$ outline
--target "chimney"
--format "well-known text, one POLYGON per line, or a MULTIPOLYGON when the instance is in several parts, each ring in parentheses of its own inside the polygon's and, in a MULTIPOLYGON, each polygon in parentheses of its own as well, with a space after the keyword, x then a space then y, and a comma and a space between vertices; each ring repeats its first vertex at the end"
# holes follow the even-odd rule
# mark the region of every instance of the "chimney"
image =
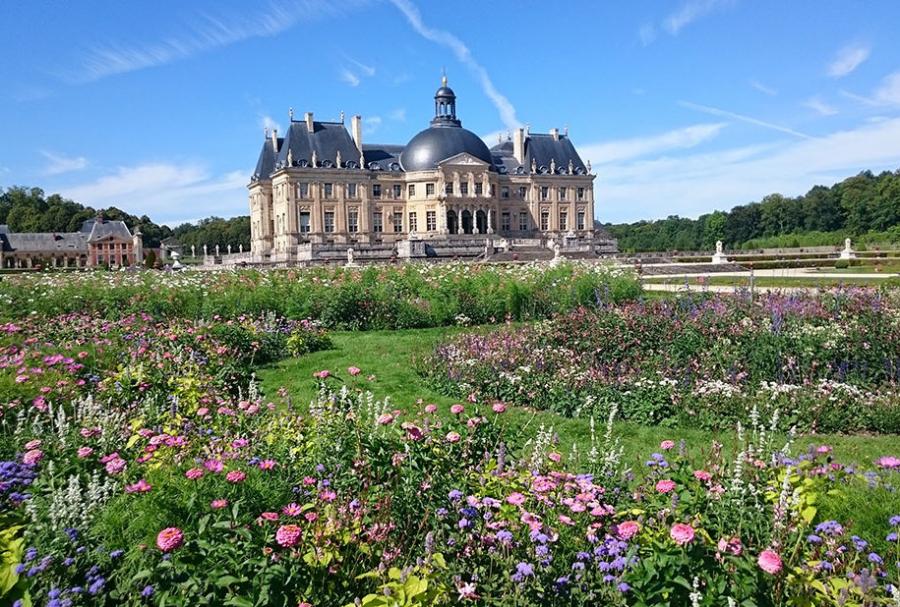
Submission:
POLYGON ((513 154, 517 162, 524 164, 525 144, 525 132, 523 128, 519 127, 514 131, 513 146, 513 154))
POLYGON ((550 134, 554 141, 559 141, 559 132, 558 128, 553 128, 550 130, 550 134))
POLYGON ((353 115, 351 122, 351 134, 354 141, 361 154, 362 152, 362 132, 361 115, 353 115))
POLYGON ((273 129, 271 134, 273 149, 277 156, 278 150, 277 133, 277 129, 273 129))
POLYGON ((313 112, 305 112, 305 120, 307 128, 309 133, 314 133, 313 112))

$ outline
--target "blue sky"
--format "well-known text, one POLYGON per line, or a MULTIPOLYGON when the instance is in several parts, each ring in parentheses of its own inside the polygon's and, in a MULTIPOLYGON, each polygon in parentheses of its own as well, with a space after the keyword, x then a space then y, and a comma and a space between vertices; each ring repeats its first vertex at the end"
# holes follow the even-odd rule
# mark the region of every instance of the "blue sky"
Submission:
POLYGON ((597 218, 614 222, 725 210, 775 191, 796 196, 818 183, 829 184, 867 168, 875 171, 900 168, 900 3, 894 1, 675 0, 668 2, 583 2, 374 0, 246 2, 40 2, 3 2, 0 13, 0 186, 35 185, 94 206, 112 205, 171 224, 212 215, 248 214, 246 187, 266 126, 286 127, 289 107, 329 120, 361 113, 367 142, 404 143, 427 124, 433 110, 431 98, 445 66, 464 125, 492 142, 520 123, 538 132, 568 127, 571 138, 596 171, 597 218))

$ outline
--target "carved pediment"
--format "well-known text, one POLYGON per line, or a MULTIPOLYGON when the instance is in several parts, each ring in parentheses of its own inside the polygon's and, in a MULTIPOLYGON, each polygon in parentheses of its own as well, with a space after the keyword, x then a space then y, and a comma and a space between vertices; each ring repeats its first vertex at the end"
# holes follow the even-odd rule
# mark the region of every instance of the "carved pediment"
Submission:
POLYGON ((486 167, 490 165, 488 163, 468 153, 464 152, 448 158, 438 163, 438 166, 443 167, 458 165, 467 166, 477 166, 486 167))

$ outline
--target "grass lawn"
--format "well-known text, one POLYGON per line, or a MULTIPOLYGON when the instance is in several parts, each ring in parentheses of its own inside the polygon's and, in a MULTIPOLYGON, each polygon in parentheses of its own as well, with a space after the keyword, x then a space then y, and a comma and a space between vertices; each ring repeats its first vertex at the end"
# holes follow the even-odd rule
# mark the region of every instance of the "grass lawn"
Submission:
MULTIPOLYGON (((265 392, 272 395, 281 387, 286 387, 295 404, 304 405, 314 398, 317 387, 313 372, 327 369, 351 386, 364 386, 380 398, 389 397, 396 408, 409 412, 422 411, 417 399, 440 405, 440 412, 449 417, 448 405, 460 400, 447 397, 428 388, 416 371, 416 360, 425 356, 442 338, 465 329, 455 328, 437 328, 416 330, 361 332, 338 332, 332 334, 334 348, 295 359, 288 359, 260 370, 258 374, 265 392), (349 376, 347 367, 359 367, 363 371, 356 379, 349 376), (374 373, 375 379, 369 382, 365 377, 374 373)), ((711 432, 687 428, 648 427, 619 421, 615 426, 615 432, 622 440, 627 460, 636 468, 640 467, 647 457, 664 439, 685 440, 691 452, 708 449, 713 440, 721 441, 728 449, 734 444, 734 432, 711 432)), ((576 445, 578 453, 585 455, 590 449, 590 425, 588 419, 572 419, 553 413, 520 407, 512 407, 504 416, 511 445, 520 445, 534 436, 540 426, 551 427, 559 434, 561 451, 569 454, 576 445)), ((898 440, 896 436, 865 436, 817 435, 798 439, 796 450, 811 444, 828 444, 834 447, 835 455, 839 461, 871 464, 874 459, 885 454, 898 454, 898 440)), ((605 420, 597 419, 597 436, 602 436, 605 420)))

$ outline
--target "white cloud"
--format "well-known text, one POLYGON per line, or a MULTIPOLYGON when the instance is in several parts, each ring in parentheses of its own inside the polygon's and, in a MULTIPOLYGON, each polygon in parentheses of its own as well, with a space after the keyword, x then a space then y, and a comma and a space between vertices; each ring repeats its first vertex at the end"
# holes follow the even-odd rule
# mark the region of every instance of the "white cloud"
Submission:
POLYGON ((359 85, 361 81, 359 77, 355 74, 346 68, 342 68, 339 75, 341 80, 346 83, 350 85, 351 87, 355 87, 359 85))
POLYGON ((41 151, 41 153, 50 163, 43 168, 42 174, 46 176, 50 176, 82 170, 88 166, 89 162, 85 157, 81 156, 72 157, 47 151, 41 151))
POLYGON ((399 122, 405 122, 406 118, 406 108, 396 108, 390 112, 388 116, 391 120, 399 122))
POLYGON ((813 140, 781 140, 762 145, 727 149, 719 152, 612 163, 599 167, 596 188, 598 217, 604 221, 631 221, 674 214, 694 216, 717 209, 727 210, 738 204, 760 199, 769 193, 778 192, 788 196, 803 194, 815 184, 830 184, 865 169, 876 171, 900 167, 900 117, 874 123, 866 122, 853 129, 835 132, 813 140))
POLYGON ((769 96, 775 96, 779 93, 777 90, 766 85, 756 80, 750 80, 750 86, 755 89, 769 96))
POLYGON ((370 66, 354 59, 348 57, 347 60, 355 65, 360 72, 367 77, 373 77, 376 72, 375 66, 370 66))
POLYGON ((517 118, 515 109, 511 102, 497 90, 485 68, 475 60, 467 46, 456 36, 446 31, 430 28, 424 24, 421 14, 417 7, 408 0, 390 0, 404 15, 410 24, 417 33, 428 40, 449 48, 460 62, 466 65, 477 77, 485 94, 491 101, 499 112, 503 124, 508 128, 517 128, 520 124, 517 118))
POLYGON ((820 97, 812 97, 803 103, 804 106, 812 110, 821 116, 832 116, 837 114, 839 110, 825 102, 820 97))
POLYGON ((249 15, 218 15, 202 14, 196 19, 197 23, 177 34, 155 42, 143 43, 108 43, 95 46, 82 56, 79 68, 63 76, 71 82, 77 83, 94 81, 109 76, 162 65, 187 58, 196 54, 227 46, 250 38, 274 36, 292 27, 298 23, 345 11, 362 0, 347 0, 339 5, 321 0, 290 0, 277 3, 273 2, 249 15))
POLYGON ((694 125, 651 136, 625 139, 586 146, 580 149, 580 153, 585 160, 590 159, 592 163, 599 164, 608 163, 637 158, 672 150, 688 149, 715 138, 726 125, 726 123, 711 123, 694 125))
POLYGON ((874 93, 873 98, 876 103, 880 105, 900 105, 900 71, 898 71, 886 76, 874 93))
POLYGON ((649 46, 656 38, 657 34, 655 25, 652 23, 645 23, 639 28, 638 35, 643 46, 649 46))
POLYGON ((247 189, 249 170, 238 170, 216 175, 197 164, 178 165, 165 163, 150 163, 118 167, 115 171, 89 182, 59 188, 60 193, 80 203, 96 207, 116 206, 131 213, 139 215, 146 214, 156 221, 171 225, 212 215, 229 216, 248 214, 247 189))
POLYGON ((869 46, 855 45, 848 45, 840 50, 833 61, 829 65, 827 69, 828 75, 834 78, 841 78, 851 73, 869 57, 871 50, 869 46))
POLYGON ((262 128, 266 129, 271 132, 271 131, 276 130, 280 132, 283 132, 279 123, 275 119, 268 115, 260 115, 260 124, 262 128))
POLYGON ((732 4, 732 0, 688 0, 681 5, 678 10, 668 16, 663 22, 663 26, 671 35, 676 35, 685 27, 700 18, 724 6, 732 4))
POLYGON ((383 122, 383 117, 376 115, 372 116, 367 116, 363 117, 362 127, 364 134, 371 134, 376 132, 381 126, 383 122))
POLYGON ((807 139, 814 139, 814 137, 792 129, 748 116, 709 106, 702 105, 686 101, 679 101, 679 105, 705 113, 716 116, 729 118, 762 127, 768 129, 792 135, 796 137, 807 139))

